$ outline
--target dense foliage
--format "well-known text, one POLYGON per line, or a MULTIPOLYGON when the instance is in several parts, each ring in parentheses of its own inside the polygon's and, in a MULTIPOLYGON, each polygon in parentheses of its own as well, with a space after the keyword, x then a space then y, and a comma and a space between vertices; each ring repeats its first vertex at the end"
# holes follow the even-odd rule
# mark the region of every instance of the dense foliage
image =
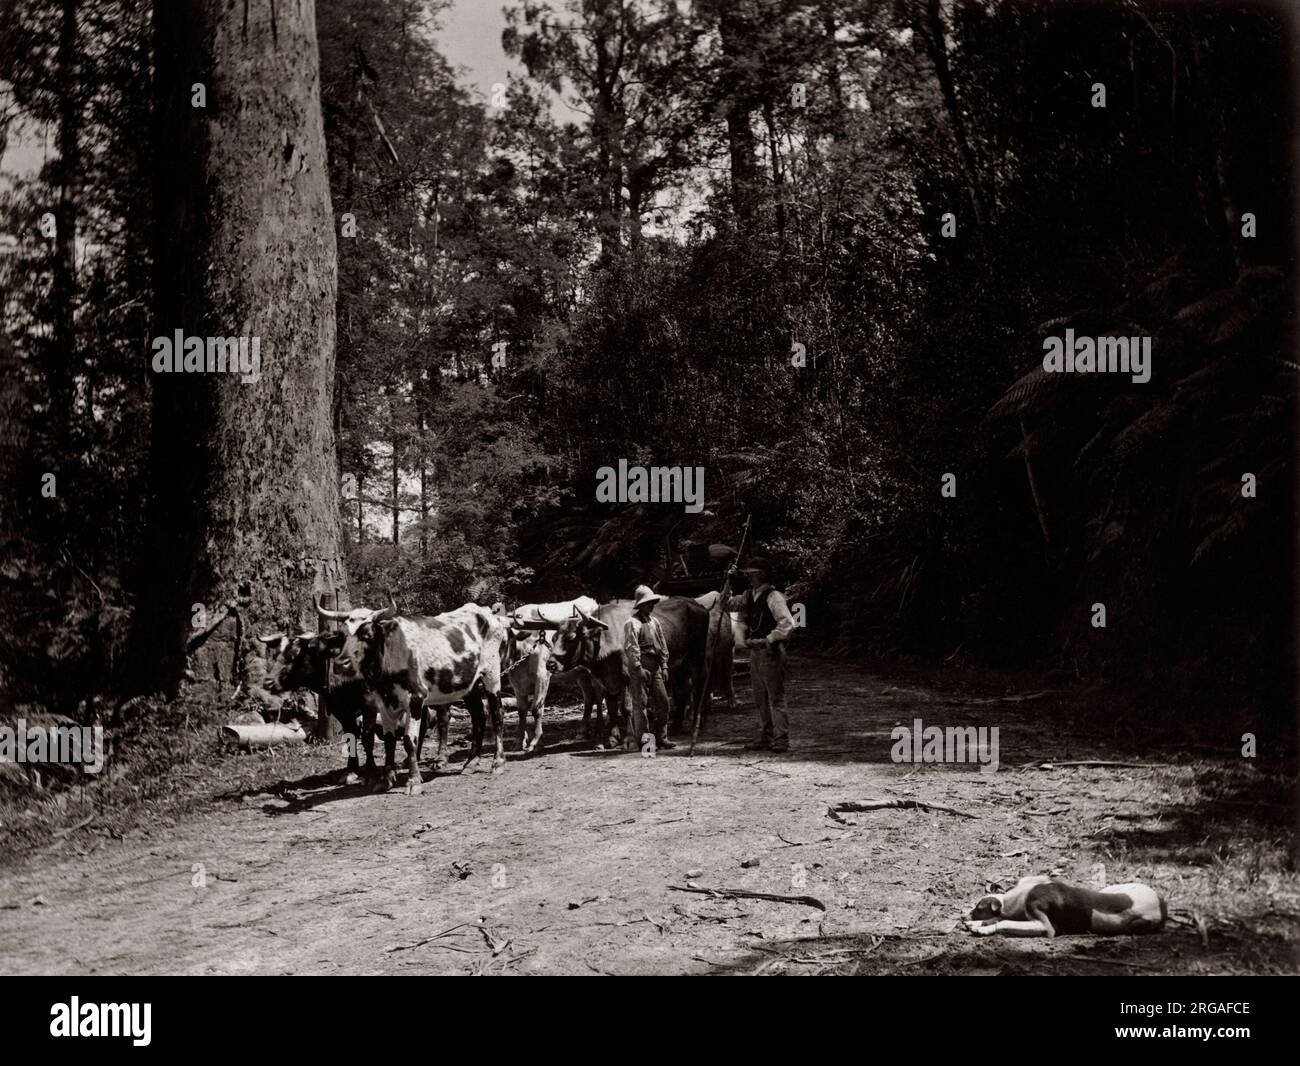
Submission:
MULTIPOLYGON (((339 243, 337 416, 354 600, 376 603, 388 589, 426 611, 476 599, 625 594, 633 583, 679 574, 688 544, 735 540, 745 516, 807 610, 809 639, 871 658, 901 653, 1137 683, 1176 706, 1231 699, 1287 715, 1294 653, 1295 361, 1291 354, 1288 27, 1269 10, 1175 4, 1064 4, 1056 0, 588 0, 509 7, 502 42, 522 72, 492 101, 466 90, 437 44, 441 1, 320 0, 321 88, 339 243), (705 467, 709 509, 596 503, 596 470, 618 462, 705 467), (1069 328, 1081 335, 1151 336, 1152 379, 1042 373, 1043 337, 1069 328)), ((144 422, 140 300, 149 264, 139 241, 142 79, 148 78, 147 18, 140 3, 78 0, 76 69, 60 68, 58 41, 67 0, 13 0, 0 50, 3 131, 78 129, 75 183, 56 148, 42 171, 4 184, 0 292, 5 308, 4 447, 20 454, 4 526, 6 631, 0 681, 56 702, 84 696, 111 667, 107 640, 129 612, 144 422), (57 244, 40 234, 39 214, 71 197, 78 228, 74 287, 59 277, 57 244), (34 490, 44 469, 61 471, 56 500, 34 490)))

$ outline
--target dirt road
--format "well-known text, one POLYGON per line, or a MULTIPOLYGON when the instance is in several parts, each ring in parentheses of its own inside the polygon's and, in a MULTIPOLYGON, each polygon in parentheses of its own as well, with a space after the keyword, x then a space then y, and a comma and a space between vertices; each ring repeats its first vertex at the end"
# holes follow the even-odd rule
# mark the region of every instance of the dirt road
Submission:
POLYGON ((0 970, 7 973, 750 973, 1296 972, 1297 878, 1281 869, 1280 829, 1265 780, 1251 767, 1102 743, 1081 694, 1006 702, 1000 692, 945 694, 919 685, 901 686, 833 660, 802 658, 792 673, 793 749, 787 756, 741 750, 752 729, 747 692, 736 715, 715 714, 694 759, 681 747, 652 759, 594 751, 580 736, 577 707, 571 702, 548 711, 545 752, 518 759, 513 722, 505 771, 438 774, 418 797, 337 786, 338 752, 320 747, 277 756, 273 788, 199 803, 186 815, 78 855, 38 858, 0 877, 0 970), (1108 881, 1145 880, 1169 893, 1171 905, 1207 919, 1207 937, 1182 926, 1149 938, 994 941, 965 935, 957 919, 989 882, 1052 869, 1088 881, 1099 863, 1108 881), (889 731, 918 718, 926 725, 999 727, 1001 770, 990 775, 974 765, 894 764, 889 731), (910 798, 949 806, 978 817, 904 809, 828 818, 829 804, 869 798, 910 798), (673 892, 690 872, 698 885, 816 896, 827 908, 673 892), (1027 768, 1023 764, 1070 759, 1149 760, 1151 768, 1027 768))

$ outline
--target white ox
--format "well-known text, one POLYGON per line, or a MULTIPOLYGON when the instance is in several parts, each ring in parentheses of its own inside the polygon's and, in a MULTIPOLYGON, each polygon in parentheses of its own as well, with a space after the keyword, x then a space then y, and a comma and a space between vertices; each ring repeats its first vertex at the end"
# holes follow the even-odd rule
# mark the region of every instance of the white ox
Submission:
POLYGON ((535 623, 550 623, 546 628, 556 628, 568 619, 584 613, 590 614, 598 608, 597 601, 588 596, 581 596, 568 601, 522 605, 509 612, 510 625, 515 628, 543 628, 535 623))
MULTIPOLYGON (((552 653, 549 631, 553 631, 570 618, 589 615, 598 609, 597 601, 586 595, 567 601, 521 605, 508 613, 509 641, 506 659, 511 687, 515 694, 520 720, 520 748, 526 754, 536 750, 542 739, 544 703, 548 693, 551 674, 560 668, 552 653), (534 734, 530 742, 527 735, 527 717, 531 712, 534 722, 534 734)), ((584 699, 584 732, 588 731, 591 710, 601 697, 595 693, 598 686, 587 671, 579 671, 577 677, 584 699)))
POLYGON ((710 672, 711 688, 725 696, 729 711, 735 712, 735 698, 733 681, 735 652, 737 646, 744 648, 747 634, 744 620, 739 612, 724 612, 719 623, 717 602, 719 598, 719 592, 710 592, 696 597, 696 601, 710 611, 709 643, 713 644, 715 631, 717 635, 710 672))

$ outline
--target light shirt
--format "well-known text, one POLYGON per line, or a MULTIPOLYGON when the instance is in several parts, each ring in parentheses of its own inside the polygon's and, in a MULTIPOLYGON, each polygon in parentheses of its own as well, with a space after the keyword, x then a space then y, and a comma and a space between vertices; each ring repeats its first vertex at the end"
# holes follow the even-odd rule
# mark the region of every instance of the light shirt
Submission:
POLYGON ((663 667, 666 672, 669 662, 669 653, 667 643, 659 621, 652 616, 648 622, 643 622, 634 615, 625 623, 624 634, 624 654, 627 667, 632 676, 638 676, 642 669, 642 650, 653 648, 657 650, 663 667))
POLYGON ((768 590, 766 605, 776 622, 776 626, 765 638, 767 643, 771 645, 787 639, 795 627, 793 618, 784 595, 768 583, 740 594, 727 597, 722 608, 728 611, 737 611, 746 616, 752 601, 756 601, 768 590))

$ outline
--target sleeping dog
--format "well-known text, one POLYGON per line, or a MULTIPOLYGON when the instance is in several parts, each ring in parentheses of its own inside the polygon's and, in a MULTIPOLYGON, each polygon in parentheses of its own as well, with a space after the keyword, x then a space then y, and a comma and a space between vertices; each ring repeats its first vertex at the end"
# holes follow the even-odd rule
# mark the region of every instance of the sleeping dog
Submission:
POLYGON ((1167 901, 1153 889, 1140 883, 1115 884, 1099 891, 1037 875, 1023 878, 1009 892, 984 896, 978 901, 964 925, 976 935, 1040 936, 1053 937, 1059 934, 1082 934, 1113 935, 1155 932, 1162 928, 1167 917, 1167 901))

